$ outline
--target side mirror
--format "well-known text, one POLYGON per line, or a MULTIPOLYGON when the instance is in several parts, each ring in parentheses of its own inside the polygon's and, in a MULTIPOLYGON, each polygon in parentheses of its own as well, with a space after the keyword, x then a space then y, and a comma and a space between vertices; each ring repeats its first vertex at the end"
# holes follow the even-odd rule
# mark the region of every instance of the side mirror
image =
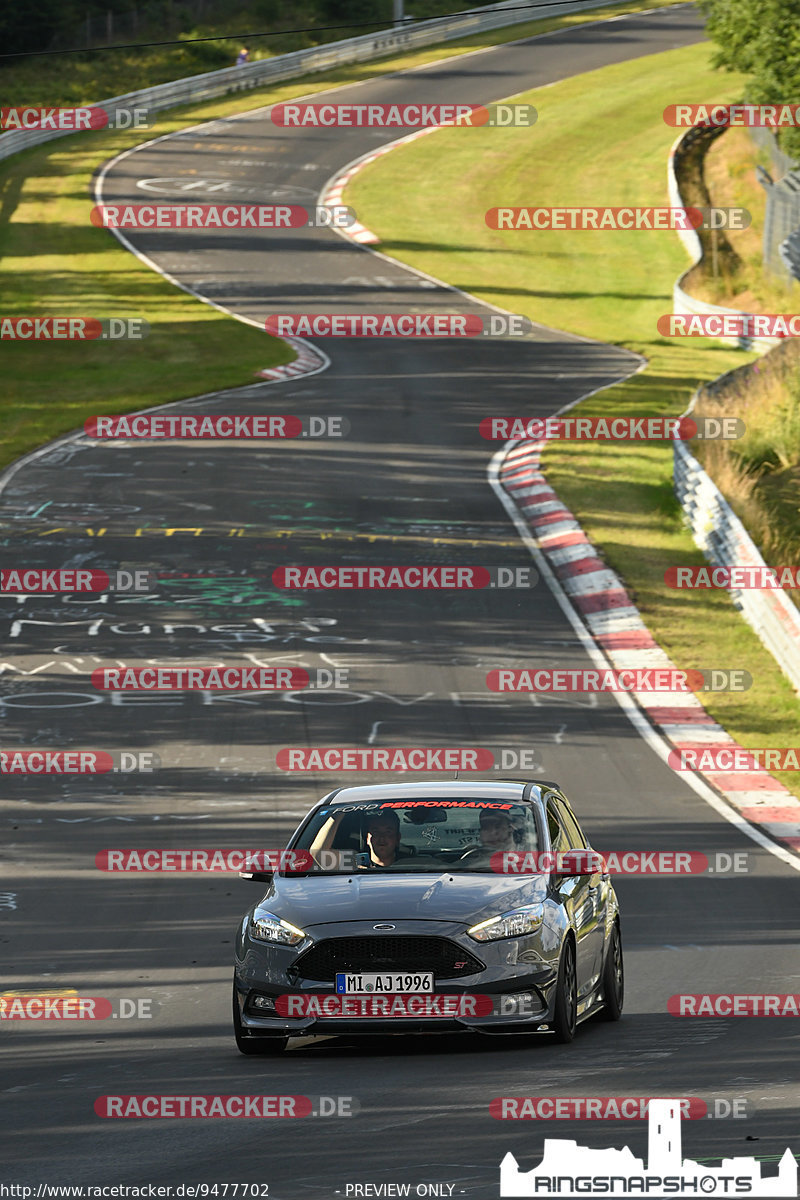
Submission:
POLYGON ((587 877, 604 871, 604 862, 602 857, 598 852, 591 850, 570 850, 559 855, 558 872, 565 877, 587 877))
POLYGON ((273 879, 273 871, 263 872, 254 872, 238 871, 239 878, 248 881, 263 883, 270 883, 273 879))

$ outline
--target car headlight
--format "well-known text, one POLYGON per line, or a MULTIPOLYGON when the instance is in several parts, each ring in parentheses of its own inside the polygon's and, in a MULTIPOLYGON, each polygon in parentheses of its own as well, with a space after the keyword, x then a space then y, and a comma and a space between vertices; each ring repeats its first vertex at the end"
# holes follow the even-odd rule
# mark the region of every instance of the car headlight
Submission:
POLYGON ((254 939, 286 945, 297 945, 306 938, 306 933, 270 912, 253 919, 250 924, 250 934, 254 939))
POLYGON ((543 906, 538 904, 519 908, 480 923, 467 930, 468 935, 478 942, 486 942, 538 932, 543 922, 543 906))

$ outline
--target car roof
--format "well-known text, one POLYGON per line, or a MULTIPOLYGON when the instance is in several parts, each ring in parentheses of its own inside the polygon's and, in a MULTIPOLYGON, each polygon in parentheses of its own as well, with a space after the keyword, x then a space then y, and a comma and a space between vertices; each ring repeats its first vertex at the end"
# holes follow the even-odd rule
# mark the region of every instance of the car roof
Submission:
POLYGON ((345 804, 369 801, 433 798, 488 799, 504 799, 509 801, 522 802, 525 798, 526 789, 531 799, 530 783, 536 788, 560 789, 557 784, 550 781, 534 779, 525 781, 499 780, 478 781, 472 780, 435 780, 395 783, 358 785, 339 789, 327 795, 321 803, 345 804))

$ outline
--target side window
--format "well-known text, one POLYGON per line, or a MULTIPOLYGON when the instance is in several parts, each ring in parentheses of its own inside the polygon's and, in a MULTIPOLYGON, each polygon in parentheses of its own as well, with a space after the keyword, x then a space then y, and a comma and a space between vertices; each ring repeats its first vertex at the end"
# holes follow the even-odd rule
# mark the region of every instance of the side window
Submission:
POLYGON ((569 848, 574 849, 582 849, 586 848, 587 843, 571 811, 566 803, 560 800, 556 802, 558 814, 565 829, 569 844, 569 848))
POLYGON ((552 850, 558 853, 566 852, 570 847, 564 829, 558 817, 555 800, 552 796, 548 801, 547 806, 547 817, 549 833, 552 850))

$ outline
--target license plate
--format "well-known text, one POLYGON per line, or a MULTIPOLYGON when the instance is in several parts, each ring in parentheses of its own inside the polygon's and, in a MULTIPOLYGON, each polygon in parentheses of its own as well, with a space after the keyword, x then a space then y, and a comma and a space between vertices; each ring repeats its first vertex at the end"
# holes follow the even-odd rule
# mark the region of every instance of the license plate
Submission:
POLYGON ((336 994, 373 994, 432 993, 434 989, 434 977, 432 972, 388 972, 384 973, 336 973, 336 994))

